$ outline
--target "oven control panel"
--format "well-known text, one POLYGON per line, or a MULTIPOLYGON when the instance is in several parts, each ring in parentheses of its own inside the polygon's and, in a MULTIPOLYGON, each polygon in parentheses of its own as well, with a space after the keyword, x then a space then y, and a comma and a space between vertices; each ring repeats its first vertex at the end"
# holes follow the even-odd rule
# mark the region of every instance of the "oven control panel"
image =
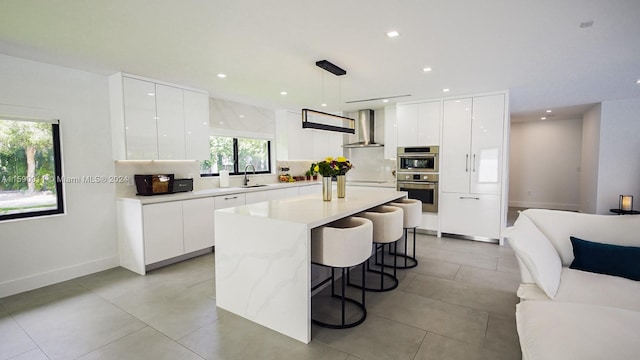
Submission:
POLYGON ((400 181, 415 181, 434 182, 438 182, 438 180, 439 174, 427 173, 399 173, 401 172, 397 173, 397 180, 400 181))

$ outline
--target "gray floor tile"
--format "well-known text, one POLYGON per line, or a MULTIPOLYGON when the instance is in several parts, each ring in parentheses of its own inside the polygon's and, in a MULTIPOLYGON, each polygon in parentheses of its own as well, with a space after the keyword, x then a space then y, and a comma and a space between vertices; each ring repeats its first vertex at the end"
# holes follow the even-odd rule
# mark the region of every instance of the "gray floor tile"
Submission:
POLYGON ((454 280, 480 287, 484 287, 503 291, 510 292, 515 294, 520 284, 520 275, 515 273, 501 272, 492 270, 480 269, 467 266, 462 266, 456 276, 454 280))
MULTIPOLYGON (((482 254, 477 254, 466 251, 462 251, 448 250, 441 247, 435 248, 425 248, 419 247, 416 250, 417 257, 429 260, 433 260, 455 264, 465 265, 492 270, 497 270, 498 255, 493 256, 482 254)), ((489 246, 496 246, 498 245, 485 244, 489 246)))
POLYGON ((77 359, 82 360, 109 360, 132 359, 142 360, 146 359, 153 360, 202 360, 202 358, 191 351, 148 326, 138 331, 77 359))
POLYGON ((414 360, 515 360, 520 359, 519 354, 511 357, 506 357, 502 354, 494 352, 481 346, 466 343, 453 339, 441 336, 437 334, 429 333, 420 348, 414 360))
POLYGON ((436 260, 431 258, 426 258, 419 256, 417 257, 419 266, 415 268, 409 269, 409 271, 414 272, 420 274, 449 279, 454 279, 456 275, 459 270, 461 265, 449 262, 445 262, 436 260))
POLYGON ((310 359, 333 360, 344 360, 349 355, 315 340, 309 344, 305 344, 251 322, 230 313, 226 313, 215 322, 200 329, 177 341, 206 359, 226 360, 243 359, 281 360, 301 360, 310 359))
POLYGON ((518 359, 521 355, 521 349, 517 332, 515 319, 511 317, 493 313, 489 315, 489 319, 484 347, 497 355, 499 354, 501 359, 518 359))
POLYGON ((475 310, 467 307, 452 304, 400 291, 395 291, 388 294, 376 294, 370 297, 367 307, 369 314, 373 314, 405 324, 467 342, 480 345, 484 341, 489 314, 484 311, 475 310))
POLYGON ((0 360, 8 359, 12 357, 23 353, 33 349, 37 349, 37 346, 28 335, 8 313, 0 306, 0 360))
MULTIPOLYGON (((161 280, 164 282, 168 282, 175 286, 179 286, 188 287, 215 278, 215 266, 213 261, 201 260, 199 258, 195 258, 188 261, 184 261, 173 265, 153 270, 147 273, 147 276, 155 280, 161 280)), ((210 255, 205 255, 203 256, 207 257, 210 255)))
POLYGON ((68 281, 45 287, 6 297, 2 299, 2 305, 8 313, 13 313, 18 312, 26 309, 43 305, 47 305, 54 302, 63 301, 67 299, 73 298, 79 295, 89 293, 88 289, 84 287, 76 280, 68 281))
POLYGON ((520 275, 520 272, 518 263, 515 257, 515 255, 511 255, 511 256, 500 257, 498 260, 498 267, 497 269, 498 271, 515 273, 516 274, 520 275))
POLYGON ((49 359, 41 350, 36 348, 36 349, 31 350, 20 354, 16 356, 11 358, 10 360, 49 360, 49 359))
POLYGON ((312 329, 312 335, 313 341, 318 341, 365 360, 374 360, 383 359, 396 360, 413 359, 427 331, 391 320, 385 319, 374 314, 370 314, 364 323, 354 328, 346 329, 338 331, 319 327, 314 325, 312 329))
POLYGON ((159 283, 163 280, 155 277, 143 276, 118 266, 117 268, 111 269, 79 278, 75 280, 83 286, 104 298, 110 300, 136 290, 154 285, 159 283))
POLYGON ((209 324, 216 320, 218 316, 215 300, 207 295, 207 289, 202 287, 184 288, 178 285, 163 282, 161 284, 141 289, 111 300, 114 304, 166 335, 175 340, 201 327, 209 324))
POLYGON ((437 278, 424 275, 421 275, 416 277, 405 291, 418 295, 427 297, 454 304, 470 307, 479 310, 498 313, 515 316, 515 306, 519 301, 514 292, 509 292, 470 285, 455 281, 437 278))
POLYGON ((96 349, 142 328, 147 325, 94 294, 90 293, 56 300, 47 304, 29 308, 13 314, 14 319, 30 336, 39 347, 50 359, 70 359, 96 349))

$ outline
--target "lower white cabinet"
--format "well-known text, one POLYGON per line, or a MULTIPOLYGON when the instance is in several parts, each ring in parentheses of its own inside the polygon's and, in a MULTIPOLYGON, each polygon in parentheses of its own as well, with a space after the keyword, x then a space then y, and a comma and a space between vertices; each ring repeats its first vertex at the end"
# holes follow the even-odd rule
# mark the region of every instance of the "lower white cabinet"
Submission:
POLYGON ((120 262, 121 266, 137 273, 145 275, 147 265, 149 265, 211 247, 214 243, 214 198, 203 198, 142 205, 138 201, 119 200, 117 204, 118 212, 118 235, 120 262))
POLYGON ((182 201, 183 220, 184 250, 184 254, 214 246, 214 222, 215 202, 214 198, 209 197, 205 198, 195 199, 182 201))
POLYGON ((494 239, 498 239, 500 235, 501 218, 500 217, 500 195, 473 194, 463 193, 441 193, 439 205, 440 227, 440 232, 461 235, 494 239))
POLYGON ((171 202, 145 205, 142 207, 144 239, 144 261, 145 265, 155 263, 184 253, 183 236, 183 217, 182 202, 171 202))
POLYGON ((245 198, 246 194, 242 193, 232 194, 214 197, 215 205, 215 210, 245 205, 245 198))

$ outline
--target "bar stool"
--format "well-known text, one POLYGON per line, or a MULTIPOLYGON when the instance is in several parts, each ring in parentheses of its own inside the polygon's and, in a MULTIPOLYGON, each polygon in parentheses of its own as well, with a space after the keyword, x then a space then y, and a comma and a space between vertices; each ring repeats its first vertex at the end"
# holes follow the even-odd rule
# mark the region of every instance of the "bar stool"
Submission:
POLYGON ((416 267, 418 262, 415 256, 416 242, 416 229, 421 223, 422 207, 422 203, 420 200, 412 199, 399 199, 389 204, 389 206, 394 206, 402 208, 404 216, 403 220, 404 236, 404 254, 400 254, 396 252, 390 254, 404 259, 404 265, 398 265, 397 269, 406 269, 416 267), (408 229, 413 229, 413 256, 409 256, 408 251, 408 237, 407 239, 408 229))
POLYGON ((397 241, 402 237, 403 221, 403 210, 398 207, 382 205, 359 214, 358 216, 371 220, 373 224, 373 233, 374 255, 377 264, 378 250, 381 254, 380 270, 370 269, 367 261, 367 271, 380 274, 380 287, 367 287, 363 282, 362 286, 350 283, 348 284, 359 288, 361 287, 369 291, 379 292, 390 291, 397 287, 399 282, 397 276, 396 267, 397 263, 394 256, 393 274, 390 274, 385 271, 384 254, 384 248, 386 244, 390 248, 392 243, 397 245, 397 241), (391 285, 386 287, 384 283, 385 277, 391 280, 391 285))
POLYGON ((312 263, 331 268, 331 276, 312 288, 312 292, 330 280, 331 284, 331 297, 341 299, 341 324, 332 324, 311 318, 312 322, 320 326, 336 329, 341 329, 354 327, 362 323, 366 318, 367 312, 365 306, 365 292, 362 288, 361 303, 345 296, 346 290, 345 281, 348 277, 350 267, 362 265, 362 280, 364 285, 365 277, 364 264, 370 256, 373 236, 373 225, 371 221, 365 218, 355 217, 351 217, 342 219, 321 227, 312 229, 311 236, 311 255, 312 263), (352 303, 362 311, 362 315, 356 320, 346 324, 345 317, 345 308, 346 302, 352 303), (342 290, 339 296, 334 293, 335 276, 334 271, 338 267, 342 272, 342 290))

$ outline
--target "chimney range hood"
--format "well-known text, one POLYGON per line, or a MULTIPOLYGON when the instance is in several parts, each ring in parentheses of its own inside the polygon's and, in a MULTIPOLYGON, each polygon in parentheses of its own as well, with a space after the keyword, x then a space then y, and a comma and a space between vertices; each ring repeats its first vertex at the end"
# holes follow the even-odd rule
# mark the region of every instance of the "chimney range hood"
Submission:
POLYGON ((359 110, 357 118, 355 124, 355 131, 357 136, 358 142, 343 145, 344 148, 378 147, 384 146, 383 144, 375 143, 374 138, 374 131, 375 127, 374 116, 374 110, 368 109, 364 110, 359 110))

